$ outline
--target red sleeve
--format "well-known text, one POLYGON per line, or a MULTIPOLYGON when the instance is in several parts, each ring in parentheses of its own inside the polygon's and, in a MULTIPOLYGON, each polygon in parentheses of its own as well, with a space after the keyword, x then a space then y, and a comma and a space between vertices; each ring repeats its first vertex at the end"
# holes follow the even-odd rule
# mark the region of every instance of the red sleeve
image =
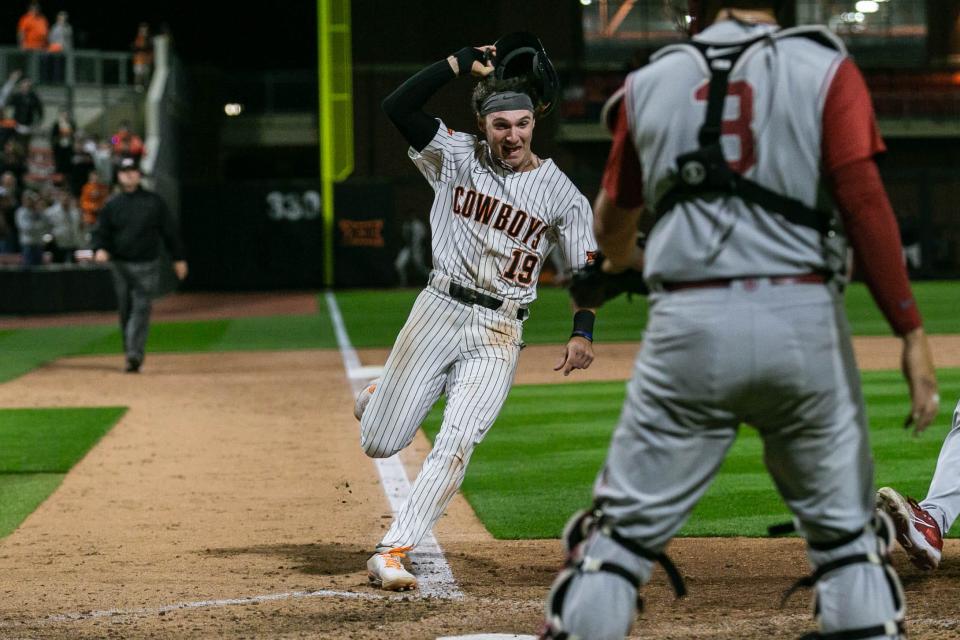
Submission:
POLYGON ((896 334, 903 335, 922 325, 922 320, 913 297, 903 259, 900 233, 894 214, 882 184, 876 164, 871 157, 848 163, 836 169, 831 176, 834 197, 842 215, 845 228, 856 262, 875 301, 896 334))
POLYGON ((921 325, 922 320, 913 297, 902 255, 902 247, 898 226, 873 157, 886 150, 876 122, 871 99, 862 75, 850 59, 846 59, 839 65, 827 93, 823 115, 822 162, 824 174, 831 186, 834 198, 840 211, 855 260, 874 299, 895 333, 902 335, 921 325))
POLYGON ((616 206, 625 209, 637 208, 643 205, 643 178, 639 158, 634 147, 627 122, 625 97, 618 106, 613 135, 613 140, 602 180, 602 187, 616 206))
POLYGON ((845 59, 838 67, 828 91, 824 106, 822 124, 822 165, 828 174, 848 163, 872 157, 886 150, 877 125, 870 95, 860 71, 850 59, 845 59))

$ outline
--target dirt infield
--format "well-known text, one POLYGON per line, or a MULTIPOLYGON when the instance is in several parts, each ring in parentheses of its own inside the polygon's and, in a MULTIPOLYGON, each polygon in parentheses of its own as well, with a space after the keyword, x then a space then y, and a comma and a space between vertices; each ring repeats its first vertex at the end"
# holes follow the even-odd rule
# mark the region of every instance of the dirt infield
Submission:
MULTIPOLYGON (((480 632, 533 633, 540 619, 543 598, 562 557, 558 541, 495 541, 487 534, 466 503, 458 496, 435 531, 465 597, 460 602, 389 596, 368 587, 363 569, 366 555, 388 523, 389 509, 373 464, 360 450, 351 394, 338 352, 309 352, 149 355, 141 376, 122 375, 120 356, 74 358, 55 362, 0 387, 1 407, 122 405, 130 408, 124 419, 70 472, 59 489, 12 534, 0 542, 0 638, 423 638, 480 632)), ((670 548, 690 587, 691 597, 675 603, 659 571, 644 593, 648 610, 640 619, 643 639, 791 639, 812 628, 807 595, 797 595, 783 611, 776 608, 781 592, 807 569, 797 540, 679 539, 670 548)), ((960 543, 950 540, 940 572, 922 576, 898 558, 909 600, 912 639, 960 638, 960 543)), ((524 352, 519 382, 565 380, 550 371, 559 347, 532 347, 524 352)), ((605 345, 591 377, 624 378, 637 345, 605 345)), ((869 338, 865 353, 885 354, 876 366, 896 367, 896 349, 869 338)), ((428 449, 421 435, 403 457, 412 476, 428 449)), ((942 357, 960 348, 935 343, 938 365, 957 366, 942 357)), ((363 352, 367 363, 383 357, 385 352, 363 352)))
MULTIPOLYGON (((522 384, 574 383, 585 381, 626 380, 631 376, 634 359, 641 344, 633 342, 623 343, 598 343, 594 346, 596 358, 589 370, 574 372, 569 377, 558 376, 552 369, 562 354, 562 347, 555 345, 538 345, 528 346, 522 350, 515 383, 522 384)), ((894 338, 882 337, 857 337, 853 340, 856 359, 861 370, 875 370, 900 369, 900 341, 894 338)), ((960 367, 960 336, 946 335, 931 335, 929 339, 936 366, 941 367, 960 367)), ((386 360, 389 349, 365 349, 358 352, 363 365, 382 365, 386 360)))

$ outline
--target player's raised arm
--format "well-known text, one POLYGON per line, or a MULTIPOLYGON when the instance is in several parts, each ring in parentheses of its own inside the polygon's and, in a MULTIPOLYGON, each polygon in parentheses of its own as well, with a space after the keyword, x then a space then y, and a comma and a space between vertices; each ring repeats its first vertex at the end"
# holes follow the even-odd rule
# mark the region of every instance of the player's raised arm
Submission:
POLYGON ((434 137, 439 125, 438 120, 423 111, 424 105, 438 90, 448 82, 461 74, 461 69, 469 69, 475 75, 486 75, 494 68, 486 58, 486 52, 491 46, 477 48, 465 47, 447 58, 432 64, 410 78, 383 100, 382 109, 415 151, 422 151, 434 137))

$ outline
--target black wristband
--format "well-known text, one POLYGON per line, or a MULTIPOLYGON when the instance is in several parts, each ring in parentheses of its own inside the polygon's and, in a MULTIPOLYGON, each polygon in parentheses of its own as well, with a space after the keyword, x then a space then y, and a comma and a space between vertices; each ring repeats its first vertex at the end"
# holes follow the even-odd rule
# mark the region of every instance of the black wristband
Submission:
POLYGON ((593 342, 593 335, 595 319, 595 315, 592 311, 580 309, 575 313, 573 321, 573 330, 570 337, 579 336, 593 342))
POLYGON ((469 75, 474 61, 483 62, 485 53, 473 47, 464 47, 453 54, 457 61, 459 70, 457 75, 469 75))

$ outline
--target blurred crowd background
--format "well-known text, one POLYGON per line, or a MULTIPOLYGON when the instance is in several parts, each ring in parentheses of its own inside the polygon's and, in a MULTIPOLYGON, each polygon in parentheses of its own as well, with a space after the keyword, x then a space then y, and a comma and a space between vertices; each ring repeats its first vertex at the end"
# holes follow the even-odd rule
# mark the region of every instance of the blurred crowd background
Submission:
MULTIPOLYGON (((9 2, 0 7, 0 213, 0 288, 0 314, 110 307, 112 293, 100 267, 86 263, 89 233, 99 209, 115 188, 116 162, 129 155, 139 157, 147 186, 161 194, 179 219, 192 270, 184 286, 193 289, 309 289, 323 286, 324 228, 319 174, 317 1, 309 0, 246 8, 235 3, 142 2, 49 0, 40 4, 9 2)), ((380 100, 409 75, 463 46, 489 44, 508 32, 527 30, 539 36, 561 73, 564 95, 558 110, 538 124, 534 147, 541 156, 552 157, 589 197, 595 196, 610 140, 596 120, 604 100, 657 49, 681 38, 662 0, 492 0, 482 3, 423 0, 414 4, 375 0, 350 1, 354 167, 351 178, 336 186, 333 234, 336 286, 405 286, 421 284, 430 266, 428 213, 432 194, 406 156, 404 142, 380 112, 380 100)), ((951 278, 960 272, 960 0, 794 0, 790 5, 796 22, 824 24, 843 39, 867 79, 888 151, 880 167, 900 223, 906 259, 914 278, 951 278)), ((464 78, 442 89, 429 108, 455 129, 473 131, 468 99, 471 83, 464 78)))

